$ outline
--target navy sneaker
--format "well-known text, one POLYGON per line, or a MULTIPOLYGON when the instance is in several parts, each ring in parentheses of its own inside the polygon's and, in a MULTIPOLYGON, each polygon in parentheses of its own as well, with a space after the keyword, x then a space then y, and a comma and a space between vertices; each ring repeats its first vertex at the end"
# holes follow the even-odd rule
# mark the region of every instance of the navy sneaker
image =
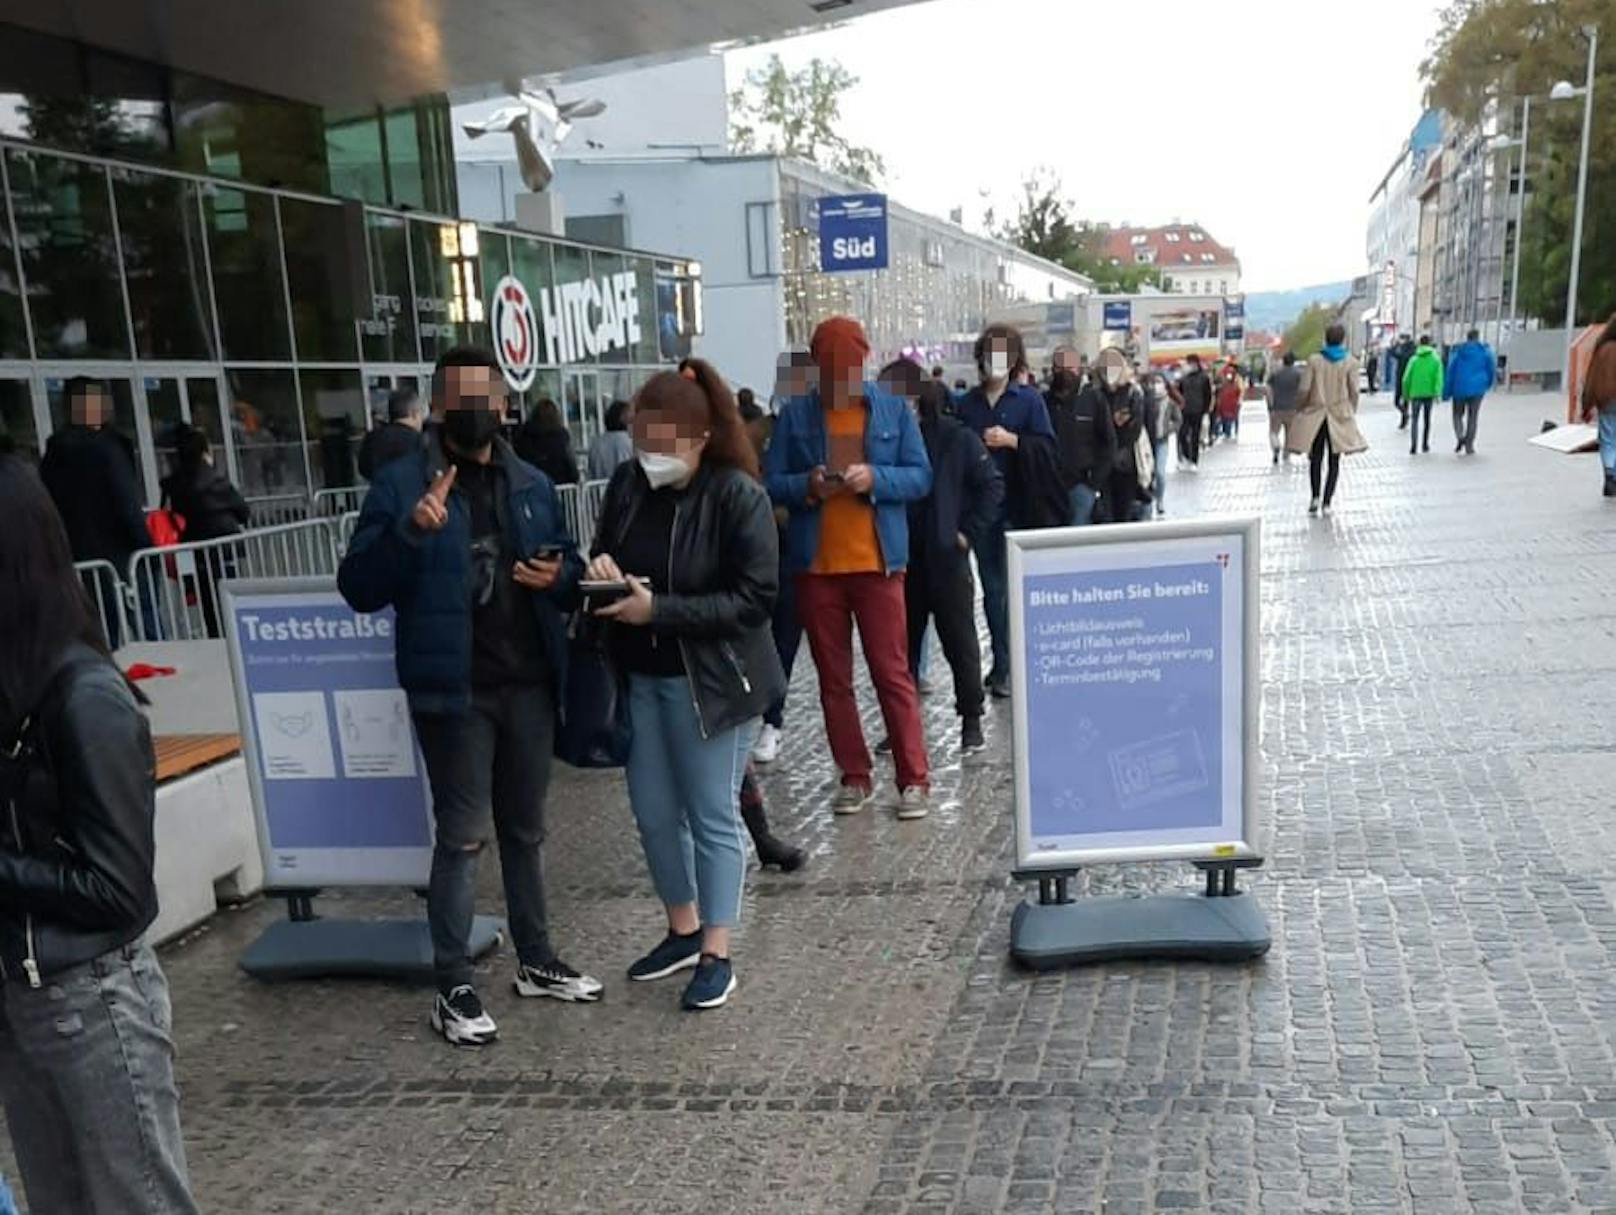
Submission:
POLYGON ((708 954, 701 954, 696 972, 683 994, 682 1003, 686 1010, 695 1011, 715 1009, 724 1005, 738 985, 730 959, 708 954))
POLYGON ((627 973, 630 980, 643 982, 665 978, 681 970, 697 966, 701 956, 701 931, 686 935, 670 933, 649 953, 631 965, 627 973))

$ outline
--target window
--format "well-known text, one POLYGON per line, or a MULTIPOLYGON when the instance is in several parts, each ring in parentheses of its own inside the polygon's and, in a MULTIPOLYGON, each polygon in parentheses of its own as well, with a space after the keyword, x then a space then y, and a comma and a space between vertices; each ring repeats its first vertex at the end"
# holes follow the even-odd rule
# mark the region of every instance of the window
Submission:
POLYGON ((406 221, 396 216, 367 212, 366 221, 371 311, 360 321, 362 356, 367 362, 417 363, 415 301, 411 291, 406 221))
POLYGON ((1208 239, 1203 231, 1197 230, 1191 230, 1189 234, 1189 241, 1197 243, 1204 242, 1208 239))
POLYGON ((468 259, 461 259, 458 225, 411 220, 408 227, 415 288, 415 300, 422 362, 431 362, 452 346, 472 340, 470 324, 463 315, 456 316, 457 290, 461 299, 473 298, 482 312, 482 289, 477 283, 477 257, 474 252, 468 259), (469 272, 473 290, 466 292, 465 277, 469 272))
POLYGON ((207 275, 200 215, 195 184, 180 179, 115 169, 112 179, 137 358, 203 360, 218 358, 214 331, 212 288, 207 275))
POLYGON ((1147 243, 1148 238, 1146 234, 1133 234, 1130 239, 1130 244, 1135 247, 1143 245, 1147 243))
POLYGON ((295 348, 300 361, 342 362, 356 360, 356 295, 365 272, 362 237, 349 238, 350 218, 357 224, 357 208, 282 197, 279 202, 287 279, 290 291, 295 348))
POLYGON ((231 370, 227 372, 231 405, 230 421, 243 494, 248 500, 286 495, 307 496, 308 480, 295 387, 291 371, 231 370))
POLYGON ((209 242, 224 358, 234 360, 282 360, 290 358, 291 350, 273 198, 268 195, 225 188, 204 189, 204 216, 209 242))
POLYGON ((1201 261, 1204 263, 1215 263, 1215 255, 1209 252, 1203 252, 1201 255, 1201 261))
POLYGON ((303 424, 308 451, 308 465, 313 477, 313 489, 349 488, 358 483, 356 459, 358 447, 366 430, 365 399, 358 371, 306 370, 300 373, 303 407, 303 424))
POLYGON ((1182 234, 1176 231, 1170 231, 1165 234, 1165 240, 1170 243, 1180 243, 1182 234))
MULTIPOLYGON (((361 110, 350 114, 326 112, 325 148, 329 171, 331 192, 339 196, 380 203, 389 202, 387 168, 384 162, 381 124, 375 110, 361 110)), ((416 198, 407 200, 419 206, 416 198)))
POLYGON ((104 169, 84 162, 13 151, 6 154, 17 233, 38 358, 129 358, 129 343, 107 177, 104 169))
POLYGON ((1136 254, 1136 264, 1146 265, 1155 263, 1155 254, 1153 250, 1147 249, 1141 249, 1136 254))
POLYGON ((1173 280, 1169 277, 1164 277, 1162 280, 1162 289, 1169 292, 1173 290, 1173 280))

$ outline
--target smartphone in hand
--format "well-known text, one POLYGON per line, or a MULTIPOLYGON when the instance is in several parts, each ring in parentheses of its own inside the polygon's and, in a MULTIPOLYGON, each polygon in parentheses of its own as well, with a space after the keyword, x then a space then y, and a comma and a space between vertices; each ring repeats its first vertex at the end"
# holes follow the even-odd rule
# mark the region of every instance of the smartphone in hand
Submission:
POLYGON ((581 580, 578 585, 579 592, 585 600, 587 609, 592 612, 627 597, 632 591, 626 580, 581 580))

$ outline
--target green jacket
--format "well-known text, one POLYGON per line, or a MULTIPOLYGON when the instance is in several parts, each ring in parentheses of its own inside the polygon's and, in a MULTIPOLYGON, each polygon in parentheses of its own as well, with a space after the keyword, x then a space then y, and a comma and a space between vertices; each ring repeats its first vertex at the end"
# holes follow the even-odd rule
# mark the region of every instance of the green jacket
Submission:
POLYGON ((1406 399, 1415 400, 1437 399, 1442 396, 1444 375, 1443 365, 1434 348, 1428 345, 1421 345, 1403 370, 1403 394, 1406 399))

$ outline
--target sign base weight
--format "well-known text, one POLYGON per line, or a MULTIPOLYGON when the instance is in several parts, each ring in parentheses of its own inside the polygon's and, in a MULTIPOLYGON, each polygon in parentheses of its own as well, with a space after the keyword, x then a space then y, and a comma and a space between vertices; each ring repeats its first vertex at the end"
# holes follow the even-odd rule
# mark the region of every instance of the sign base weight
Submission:
POLYGON ((1187 893, 1158 895, 1093 897, 1058 903, 1023 902, 1014 911, 1011 929, 1011 955, 1019 964, 1037 971, 1116 960, 1154 958, 1211 961, 1242 961, 1260 957, 1270 949, 1271 935, 1265 918, 1253 898, 1243 894, 1215 897, 1187 893))
MULTIPOLYGON (((337 977, 383 978, 423 984, 434 981, 431 940, 426 920, 288 919, 271 924, 243 955, 239 964, 246 973, 264 981, 337 977)), ((472 926, 471 953, 475 959, 494 949, 504 937, 503 920, 477 915, 472 926)))

